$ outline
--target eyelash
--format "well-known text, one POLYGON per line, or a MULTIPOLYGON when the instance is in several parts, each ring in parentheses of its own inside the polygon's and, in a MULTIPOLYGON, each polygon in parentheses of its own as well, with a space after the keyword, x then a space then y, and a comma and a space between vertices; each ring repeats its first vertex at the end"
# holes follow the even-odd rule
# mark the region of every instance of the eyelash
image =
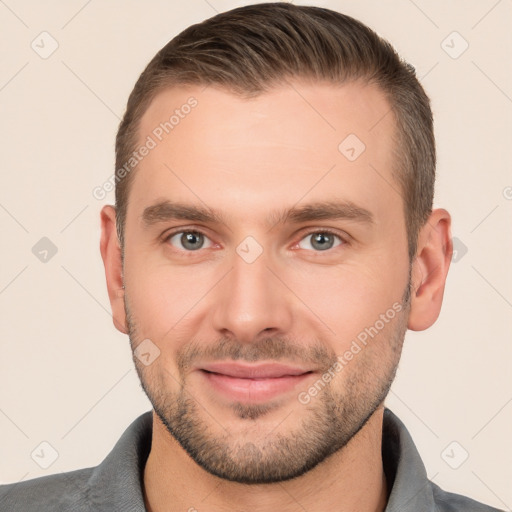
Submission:
MULTIPOLYGON (((320 229, 317 229, 306 232, 295 245, 296 245, 309 236, 316 234, 326 234, 331 235, 337 237, 341 241, 340 245, 324 251, 311 251, 317 253, 327 253, 331 252, 338 247, 348 244, 347 236, 342 236, 336 231, 332 230, 328 228, 324 228, 320 229)), ((171 238, 177 234, 189 233, 194 234, 199 234, 209 239, 209 237, 206 233, 198 229, 184 229, 182 228, 165 234, 162 240, 164 244, 167 244, 171 238)), ((200 251, 200 249, 196 251, 192 251, 175 249, 180 252, 193 254, 200 251)))

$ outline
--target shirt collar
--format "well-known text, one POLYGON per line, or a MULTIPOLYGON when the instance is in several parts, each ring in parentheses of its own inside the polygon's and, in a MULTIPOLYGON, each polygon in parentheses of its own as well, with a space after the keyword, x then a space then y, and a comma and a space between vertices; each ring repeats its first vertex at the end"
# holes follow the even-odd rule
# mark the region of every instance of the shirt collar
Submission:
POLYGON ((143 492, 143 471, 151 448, 152 430, 152 411, 148 411, 137 418, 125 431, 112 450, 99 466, 94 469, 89 481, 89 491, 86 498, 91 511, 110 512, 114 510, 122 512, 145 512, 143 492))
POLYGON ((386 407, 384 411, 383 427, 382 450, 383 463, 388 485, 391 490, 385 512, 397 512, 407 510, 420 510, 424 512, 437 512, 431 484, 427 477, 426 470, 419 453, 406 427, 396 415, 386 407))

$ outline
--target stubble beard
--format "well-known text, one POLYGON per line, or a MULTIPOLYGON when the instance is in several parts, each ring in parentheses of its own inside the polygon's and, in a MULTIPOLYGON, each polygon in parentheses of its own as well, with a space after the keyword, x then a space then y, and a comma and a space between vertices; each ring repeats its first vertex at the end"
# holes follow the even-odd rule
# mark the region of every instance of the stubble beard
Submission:
MULTIPOLYGON (((232 340, 225 339, 205 350, 200 343, 190 343, 178 356, 179 378, 161 367, 160 374, 150 370, 133 358, 143 388, 158 416, 169 432, 196 463, 211 474, 230 481, 248 484, 261 484, 285 481, 303 475, 335 453, 343 449, 363 427, 382 404, 389 391, 396 373, 406 330, 410 294, 408 286, 403 299, 403 310, 393 319, 386 339, 381 336, 369 343, 341 372, 346 373, 343 390, 335 390, 332 385, 336 377, 327 385, 306 405, 295 406, 291 413, 297 415, 297 424, 286 432, 279 432, 278 424, 286 420, 289 425, 291 420, 283 410, 282 420, 276 419, 277 427, 263 435, 252 435, 257 426, 257 420, 279 408, 279 403, 249 404, 235 402, 229 407, 238 420, 245 420, 247 425, 242 432, 229 432, 222 424, 222 418, 208 412, 206 405, 197 401, 187 389, 186 370, 197 356, 208 354, 220 359, 237 359, 249 361, 282 359, 313 362, 327 371, 337 361, 335 353, 329 353, 324 344, 315 345, 307 352, 291 345, 283 338, 267 338, 258 343, 242 345, 232 340), (388 344, 389 359, 384 370, 378 351, 371 351, 371 343, 388 344), (166 381, 180 384, 177 391, 167 389, 166 381)), ((130 342, 134 350, 137 336, 137 326, 130 311, 128 297, 124 296, 130 342)))

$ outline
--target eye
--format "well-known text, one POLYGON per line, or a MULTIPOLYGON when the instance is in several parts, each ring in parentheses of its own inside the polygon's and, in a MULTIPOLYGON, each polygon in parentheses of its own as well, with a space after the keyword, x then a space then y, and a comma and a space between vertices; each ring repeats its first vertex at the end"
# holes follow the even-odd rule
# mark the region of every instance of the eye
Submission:
POLYGON ((192 251, 196 251, 203 248, 207 248, 212 246, 212 244, 208 237, 199 231, 190 230, 188 231, 181 231, 172 233, 166 237, 165 242, 169 243, 180 250, 184 250, 188 252, 192 251))
POLYGON ((326 251, 333 248, 345 243, 343 239, 338 235, 333 232, 326 230, 321 231, 317 231, 311 232, 304 237, 298 244, 299 248, 304 249, 313 249, 316 251, 326 251), (337 238, 338 242, 335 242, 337 238), (308 240, 312 240, 309 243, 308 240))

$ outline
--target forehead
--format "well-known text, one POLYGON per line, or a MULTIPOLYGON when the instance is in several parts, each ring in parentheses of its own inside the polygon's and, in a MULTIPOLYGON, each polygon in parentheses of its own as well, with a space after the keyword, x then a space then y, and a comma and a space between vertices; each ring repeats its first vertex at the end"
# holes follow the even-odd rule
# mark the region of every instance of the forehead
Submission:
MULTIPOLYGON (((246 145, 251 141, 253 145, 266 144, 273 141, 275 146, 300 144, 306 150, 318 144, 319 137, 312 137, 312 132, 316 132, 328 144, 335 149, 344 136, 351 133, 363 140, 373 143, 373 135, 379 136, 393 128, 393 117, 390 106, 382 91, 375 85, 357 81, 341 85, 319 82, 295 81, 275 87, 252 98, 244 98, 217 86, 183 86, 166 89, 157 94, 142 117, 139 132, 139 141, 142 142, 147 135, 152 135, 159 142, 171 142, 171 137, 193 137, 201 140, 202 144, 214 147, 222 147, 246 145)), ((373 149, 378 149, 375 143, 373 149)))
POLYGON ((376 86, 355 82, 338 86, 322 83, 290 82, 250 99, 245 99, 220 88, 193 86, 169 88, 156 96, 141 119, 138 147, 150 147, 138 164, 132 185, 130 204, 139 213, 157 199, 171 199, 182 202, 205 203, 216 209, 239 211, 268 209, 270 205, 295 204, 303 199, 334 199, 339 196, 348 201, 369 204, 381 197, 392 196, 396 200, 398 185, 393 183, 394 118, 385 96, 376 86))

